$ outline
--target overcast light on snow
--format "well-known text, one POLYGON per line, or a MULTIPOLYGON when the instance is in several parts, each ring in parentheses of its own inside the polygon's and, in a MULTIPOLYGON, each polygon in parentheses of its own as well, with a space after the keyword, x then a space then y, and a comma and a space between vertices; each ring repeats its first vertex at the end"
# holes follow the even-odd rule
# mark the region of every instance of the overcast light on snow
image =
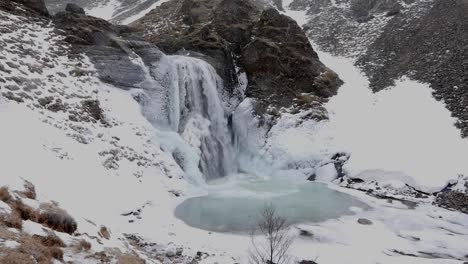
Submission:
POLYGON ((330 115, 330 130, 326 132, 333 135, 337 145, 341 146, 352 154, 347 167, 354 176, 366 170, 380 169, 386 171, 401 172, 414 179, 416 183, 427 190, 439 190, 445 186, 448 180, 456 180, 460 174, 468 174, 468 164, 465 159, 468 155, 468 140, 461 138, 459 130, 454 126, 455 120, 442 102, 436 101, 432 95, 432 90, 425 84, 406 79, 402 79, 396 82, 394 87, 374 93, 369 89, 368 81, 349 59, 334 57, 321 51, 318 56, 326 65, 335 70, 345 83, 340 89, 337 96, 333 97, 327 105, 330 115))
POLYGON ((100 4, 96 7, 91 8, 86 10, 86 13, 91 16, 99 17, 103 19, 109 20, 109 19, 113 18, 114 15, 116 10, 119 6, 120 4, 119 0, 109 0, 104 4, 100 4))
MULTIPOLYGON (((72 235, 56 232, 66 244, 82 238, 92 243, 93 253, 114 247, 121 251, 146 250, 131 244, 124 234, 141 235, 145 247, 154 241, 163 258, 180 246, 186 256, 208 255, 194 263, 209 264, 247 263, 251 237, 222 225, 236 218, 253 220, 254 214, 242 210, 275 200, 277 208, 296 213, 298 209, 317 217, 294 215, 299 219, 289 231, 295 239, 290 251, 295 260, 315 260, 321 264, 357 263, 362 264, 459 264, 467 257, 468 215, 433 205, 434 195, 422 201, 381 199, 351 188, 343 188, 338 185, 338 169, 331 157, 340 152, 351 154, 343 169, 351 176, 397 188, 409 185, 428 192, 439 191, 461 174, 468 175, 468 140, 462 138, 453 118, 442 102, 435 100, 429 85, 404 78, 396 81, 394 86, 376 93, 370 90, 368 80, 350 58, 333 56, 314 47, 323 63, 338 74, 344 82, 337 94, 325 104, 329 119, 319 121, 305 117, 313 110, 290 111, 285 108, 272 127, 262 126, 252 111, 255 99, 243 98, 235 110, 220 93, 225 88, 214 67, 204 61, 190 57, 161 55, 153 65, 149 65, 135 52, 133 62, 144 78, 130 90, 120 89, 99 79, 88 56, 72 61, 66 54, 50 56, 49 49, 61 46, 62 37, 55 32, 53 24, 40 25, 1 11, 10 24, 24 22, 24 49, 34 49, 36 57, 53 57, 54 66, 26 76, 27 67, 24 63, 5 75, 9 83, 12 76, 22 76, 42 81, 40 97, 52 96, 75 112, 83 109, 84 98, 97 102, 103 120, 72 120, 72 111, 51 111, 48 105, 37 104, 37 97, 22 103, 0 98, 0 162, 0 180, 13 191, 23 190, 24 180, 31 181, 37 189, 37 199, 17 198, 36 210, 44 201, 56 201, 74 217, 79 229, 72 235), (101 241, 93 237, 102 224, 109 227, 112 237, 101 241), (203 206, 217 217, 211 227, 204 221, 203 206), (214 172, 213 181, 201 173, 200 159, 214 172), (86 75, 78 77, 71 74, 78 66, 86 75), (226 171, 226 177, 216 178, 220 171, 226 171), (313 174, 317 183, 305 180, 313 174), (177 208, 184 211, 183 217, 177 215, 177 208), (215 168, 215 159, 221 160, 220 166, 215 168), (358 222, 362 218, 371 224, 358 222), (191 198, 194 205, 186 204, 191 198)), ((111 20, 121 3, 117 0, 109 0, 100 6, 87 10, 88 14, 111 20)), ((34 63, 36 59, 31 54, 20 55, 9 45, 0 52, 7 62, 25 61, 34 63)), ((46 227, 29 219, 24 221, 21 232, 31 235, 47 236, 46 227)), ((126 24, 133 22, 168 0, 160 0, 147 9, 122 21, 126 24)), ((301 26, 307 22, 306 12, 286 10, 301 26)), ((63 260, 88 264, 88 258, 79 259, 70 248, 63 260)), ((0 238, 0 246, 16 249, 20 244, 0 238)), ((0 214, 10 214, 14 209, 0 200, 0 214)), ((13 31, 0 37, 19 38, 18 32, 13 31)), ((156 258, 149 263, 173 263, 156 258)), ((287 7, 293 0, 284 0, 287 7)))
MULTIPOLYGON (((374 170, 378 170, 390 178, 388 182, 396 180, 410 184, 414 183, 419 187, 427 191, 436 191, 446 186, 449 181, 456 180, 459 175, 468 175, 468 163, 466 159, 468 155, 468 140, 461 138, 460 132, 454 125, 456 121, 443 103, 436 100, 432 95, 432 90, 428 85, 404 78, 397 81, 394 86, 373 94, 369 87, 369 81, 357 67, 353 65, 353 60, 348 58, 333 56, 314 47, 322 62, 337 73, 344 82, 338 91, 338 95, 331 98, 326 107, 329 112, 330 121, 322 127, 322 131, 310 136, 318 138, 312 141, 322 144, 318 148, 333 147, 350 153, 351 157, 346 168, 354 176, 366 171, 373 171, 370 175, 366 173, 359 175, 364 178, 378 177, 374 170)), ((300 26, 308 19, 304 11, 294 11, 287 8, 285 13, 297 21, 300 26)), ((288 7, 291 1, 284 1, 284 6, 288 7)))

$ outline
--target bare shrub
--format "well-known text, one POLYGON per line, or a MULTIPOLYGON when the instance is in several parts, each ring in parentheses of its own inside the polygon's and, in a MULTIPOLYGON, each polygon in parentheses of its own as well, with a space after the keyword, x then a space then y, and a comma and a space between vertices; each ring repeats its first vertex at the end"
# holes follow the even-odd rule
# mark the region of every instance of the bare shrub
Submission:
POLYGON ((30 255, 20 252, 12 250, 10 250, 4 253, 2 257, 0 257, 0 263, 5 264, 35 264, 36 262, 32 259, 30 255))
POLYGON ((14 209, 11 213, 11 214, 4 218, 4 222, 7 227, 14 228, 21 230, 22 228, 22 218, 19 212, 15 210, 14 209))
POLYGON ((108 229, 104 226, 101 226, 99 233, 100 236, 108 240, 110 239, 110 233, 108 229))
POLYGON ((43 236, 34 235, 33 238, 34 238, 41 242, 41 244, 47 247, 65 247, 65 243, 56 235, 52 233, 45 237, 43 236))
POLYGON ((6 203, 8 203, 10 202, 12 198, 10 193, 8 187, 4 186, 0 188, 0 200, 6 203))
POLYGON ((24 191, 18 192, 22 197, 28 198, 34 200, 38 197, 37 196, 36 192, 35 187, 31 182, 27 181, 25 181, 24 186, 24 191))
POLYGON ((19 214, 23 220, 28 220, 37 221, 38 215, 37 211, 26 205, 21 201, 20 200, 16 200, 12 202, 12 207, 15 212, 19 213, 19 214))
POLYGON ((291 262, 291 260, 287 253, 293 241, 292 237, 289 234, 289 228, 286 219, 277 215, 275 207, 272 205, 266 205, 260 212, 260 216, 257 223, 257 228, 260 233, 266 241, 258 241, 256 238, 256 232, 257 230, 252 232, 252 247, 249 253, 249 262, 252 264, 286 264, 291 262))
POLYGON ((63 260, 63 254, 64 254, 62 250, 63 249, 61 249, 57 247, 50 247, 49 249, 48 247, 48 252, 52 258, 59 260, 63 260))
POLYGON ((60 208, 54 204, 41 204, 41 212, 37 220, 38 223, 43 224, 51 228, 56 231, 60 232, 64 232, 69 234, 73 234, 77 229, 77 224, 75 220, 64 210, 60 208))
POLYGON ((41 241, 37 239, 30 236, 25 236, 21 239, 19 248, 16 249, 17 251, 28 255, 37 263, 51 263, 52 259, 63 260, 63 251, 59 248, 55 246, 49 247, 43 245, 41 241))
POLYGON ((76 248, 79 252, 88 251, 91 249, 92 245, 87 241, 83 239, 82 239, 76 244, 76 248))

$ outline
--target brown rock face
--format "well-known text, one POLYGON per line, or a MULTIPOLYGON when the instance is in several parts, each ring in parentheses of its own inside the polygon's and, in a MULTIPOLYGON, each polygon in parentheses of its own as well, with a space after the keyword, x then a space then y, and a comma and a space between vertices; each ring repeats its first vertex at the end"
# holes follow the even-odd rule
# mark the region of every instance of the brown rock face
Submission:
POLYGON ((260 6, 248 0, 172 0, 163 4, 133 25, 143 30, 146 40, 155 44, 165 52, 170 54, 179 53, 185 50, 194 51, 214 66, 224 81, 227 91, 232 93, 237 85, 237 71, 236 66, 246 73, 249 82, 246 92, 247 96, 257 100, 257 113, 262 114, 268 106, 281 107, 290 107, 304 93, 323 98, 327 98, 335 94, 341 82, 336 74, 325 67, 320 61, 302 30, 295 21, 273 9, 262 10, 260 6))
POLYGON ((287 107, 291 105, 291 99, 297 99, 304 93, 312 94, 323 98, 327 98, 336 94, 340 81, 337 76, 325 67, 320 61, 304 33, 294 20, 281 14, 274 9, 268 9, 263 12, 260 19, 255 25, 250 38, 252 39, 242 50, 243 63, 250 82, 247 91, 248 96, 261 99, 264 104, 273 103, 282 107, 287 107))

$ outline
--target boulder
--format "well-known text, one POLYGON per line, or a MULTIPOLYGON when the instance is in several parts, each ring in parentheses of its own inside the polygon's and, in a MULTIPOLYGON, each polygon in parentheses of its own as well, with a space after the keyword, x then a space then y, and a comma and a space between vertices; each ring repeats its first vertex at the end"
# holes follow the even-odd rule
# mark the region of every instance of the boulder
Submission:
POLYGON ((357 222, 362 225, 371 225, 373 224, 371 220, 363 218, 359 218, 357 222))
POLYGON ((84 9, 79 6, 76 4, 72 3, 68 3, 66 6, 65 11, 72 13, 85 15, 85 13, 84 9))

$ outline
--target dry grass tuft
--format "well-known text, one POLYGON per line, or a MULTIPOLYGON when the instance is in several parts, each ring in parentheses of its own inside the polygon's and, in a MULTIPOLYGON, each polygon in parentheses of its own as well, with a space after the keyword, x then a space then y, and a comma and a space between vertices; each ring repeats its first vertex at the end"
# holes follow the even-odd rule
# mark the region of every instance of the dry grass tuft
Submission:
POLYGON ((14 228, 20 230, 22 229, 22 220, 21 215, 18 211, 14 210, 13 209, 12 213, 4 218, 3 221, 6 226, 10 228, 14 228))
POLYGON ((53 259, 63 260, 63 251, 59 248, 55 246, 50 247, 43 245, 41 240, 30 236, 25 236, 21 239, 19 248, 15 249, 17 251, 28 255, 38 263, 51 263, 53 259))
POLYGON ((4 253, 2 257, 0 257, 0 263, 5 264, 35 264, 36 262, 32 259, 30 255, 12 250, 10 250, 1 253, 4 253))
POLYGON ((142 259, 136 255, 130 254, 123 254, 118 257, 117 264, 145 264, 146 262, 142 259))
POLYGON ((51 204, 41 204, 41 209, 42 211, 38 217, 37 222, 45 225, 51 228, 56 231, 60 232, 64 232, 69 234, 73 234, 77 229, 77 224, 75 220, 64 210, 60 208, 55 204, 51 204))
POLYGON ((78 251, 79 252, 81 252, 86 251, 84 252, 91 250, 92 245, 90 245, 92 244, 83 239, 82 239, 75 245, 77 246, 75 246, 78 251))
POLYGON ((64 254, 62 250, 63 249, 61 249, 57 247, 50 247, 48 251, 51 257, 58 260, 63 260, 63 256, 64 254))
POLYGON ((41 242, 41 244, 47 247, 65 247, 65 243, 56 235, 52 233, 45 237, 36 235, 33 236, 33 239, 34 238, 41 242))
POLYGON ((11 204, 13 211, 17 212, 23 220, 28 220, 37 221, 38 216, 38 212, 30 207, 26 205, 21 201, 20 200, 16 200, 12 202, 11 203, 11 204))
POLYGON ((25 181, 24 186, 25 190, 21 192, 17 192, 23 197, 28 198, 34 200, 38 197, 37 196, 36 192, 35 187, 31 182, 27 181, 25 181))
POLYGON ((100 236, 108 240, 110 239, 110 233, 108 229, 104 226, 101 226, 99 233, 100 236))
POLYGON ((0 200, 6 203, 9 203, 11 201, 12 197, 9 191, 8 187, 4 186, 0 188, 0 200))

